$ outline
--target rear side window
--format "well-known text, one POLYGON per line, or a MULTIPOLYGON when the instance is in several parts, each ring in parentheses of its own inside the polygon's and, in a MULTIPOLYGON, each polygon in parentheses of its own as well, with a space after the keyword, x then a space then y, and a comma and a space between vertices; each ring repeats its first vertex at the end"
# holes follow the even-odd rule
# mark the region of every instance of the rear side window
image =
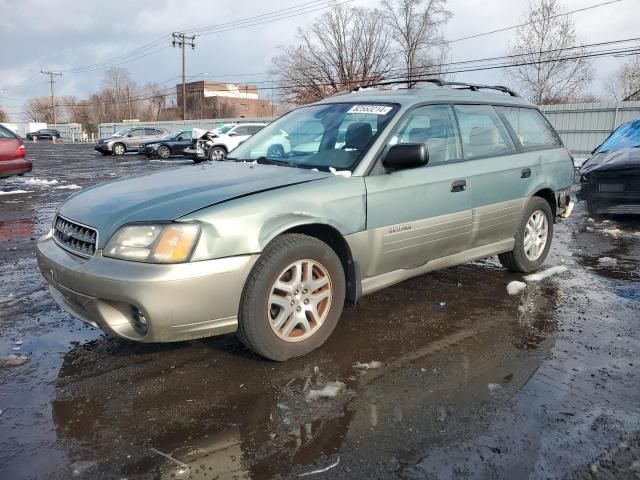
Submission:
POLYGON ((413 109, 408 117, 391 140, 390 144, 401 143, 421 143, 426 145, 429 153, 429 164, 437 164, 462 158, 458 134, 452 109, 449 105, 429 105, 413 109))
POLYGON ((0 126, 0 138, 15 138, 17 137, 12 131, 5 127, 1 125, 0 126))
POLYGON ((524 149, 529 149, 559 147, 561 146, 560 140, 543 116, 538 110, 530 108, 508 107, 496 107, 498 111, 502 113, 515 133, 520 143, 524 149))
POLYGON ((515 153, 515 147, 507 130, 493 107, 489 105, 456 105, 455 109, 459 124, 465 159, 484 157, 515 153))
POLYGON ((245 135, 250 135, 252 134, 250 131, 248 126, 246 126, 242 125, 244 126, 239 126, 234 129, 233 132, 240 136, 245 135))

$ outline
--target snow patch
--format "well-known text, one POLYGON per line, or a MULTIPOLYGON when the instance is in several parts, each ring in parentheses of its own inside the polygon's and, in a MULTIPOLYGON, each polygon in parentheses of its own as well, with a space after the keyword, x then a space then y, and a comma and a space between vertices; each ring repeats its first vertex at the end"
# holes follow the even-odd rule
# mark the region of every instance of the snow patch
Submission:
POLYGON ((509 295, 515 295, 519 293, 527 287, 526 283, 518 281, 511 281, 507 286, 507 291, 509 295))
POLYGON ((353 368, 358 369, 366 370, 373 369, 377 369, 382 367, 383 363, 379 361, 373 361, 366 363, 362 363, 358 362, 353 365, 353 368))
POLYGON ((618 264, 617 259, 609 257, 602 257, 597 259, 597 261, 599 265, 604 266, 614 266, 618 264))
POLYGON ((17 189, 19 190, 4 191, 0 191, 0 195, 4 195, 21 194, 31 193, 32 192, 27 190, 23 190, 17 189))
POLYGON ((612 227, 614 228, 606 228, 602 230, 602 232, 608 235, 610 235, 617 238, 618 237, 640 237, 640 232, 632 232, 621 230, 616 227, 612 227))
POLYGON ((306 397, 308 401, 312 401, 329 398, 335 398, 345 387, 345 383, 337 381, 327 383, 322 389, 318 390, 311 390, 307 393, 306 397))
POLYGON ((347 170, 337 170, 333 167, 329 167, 329 171, 335 176, 351 177, 352 173, 351 171, 347 170))
POLYGON ((67 185, 61 185, 53 188, 57 189, 70 190, 81 189, 82 187, 78 185, 74 184, 71 184, 67 185))
POLYGON ((59 183, 58 180, 52 179, 54 180, 50 180, 38 178, 29 178, 24 181, 28 185, 32 185, 45 186, 56 185, 59 183))
POLYGON ((540 281, 544 279, 553 275, 563 273, 569 269, 565 266, 555 266, 542 271, 528 275, 524 277, 524 280, 528 282, 535 282, 540 281))

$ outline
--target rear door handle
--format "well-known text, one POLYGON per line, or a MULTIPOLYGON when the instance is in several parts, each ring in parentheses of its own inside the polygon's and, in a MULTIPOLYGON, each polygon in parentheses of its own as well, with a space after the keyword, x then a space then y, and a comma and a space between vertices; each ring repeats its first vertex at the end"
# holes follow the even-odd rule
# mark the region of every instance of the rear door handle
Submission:
POLYGON ((461 192, 466 190, 466 180, 455 180, 451 185, 451 192, 461 192))
POLYGON ((529 168, 525 168, 521 170, 521 178, 529 178, 531 175, 531 169, 529 168))

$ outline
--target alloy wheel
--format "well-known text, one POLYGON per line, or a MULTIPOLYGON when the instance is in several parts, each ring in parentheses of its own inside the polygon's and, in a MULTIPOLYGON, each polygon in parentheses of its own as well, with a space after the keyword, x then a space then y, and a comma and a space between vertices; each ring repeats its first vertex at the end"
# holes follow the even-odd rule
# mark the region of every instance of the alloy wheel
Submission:
POLYGON ((333 295, 331 278, 326 268, 318 262, 310 259, 304 259, 292 263, 282 271, 273 285, 268 299, 267 312, 270 325, 274 333, 281 339, 288 342, 296 342, 304 340, 311 336, 320 328, 327 317, 330 310, 333 295))
POLYGON ((541 256, 545 249, 548 238, 549 227, 547 217, 542 210, 536 210, 530 216, 525 228, 524 243, 524 251, 528 260, 535 261, 541 256))

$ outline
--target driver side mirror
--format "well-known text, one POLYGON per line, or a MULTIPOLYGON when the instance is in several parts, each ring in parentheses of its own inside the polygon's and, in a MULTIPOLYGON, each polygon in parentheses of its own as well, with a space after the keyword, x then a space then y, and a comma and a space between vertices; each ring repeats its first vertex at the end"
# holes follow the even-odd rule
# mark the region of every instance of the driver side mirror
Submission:
POLYGON ((410 169, 424 166, 428 164, 429 156, 426 144, 397 144, 390 147, 382 163, 386 170, 391 171, 410 169))
POLYGON ((132 138, 134 136, 132 135, 134 134, 131 133, 127 134, 127 136, 128 138, 132 138))
POLYGON ((238 134, 235 132, 231 132, 227 135, 231 137, 231 136, 235 136, 238 134))

